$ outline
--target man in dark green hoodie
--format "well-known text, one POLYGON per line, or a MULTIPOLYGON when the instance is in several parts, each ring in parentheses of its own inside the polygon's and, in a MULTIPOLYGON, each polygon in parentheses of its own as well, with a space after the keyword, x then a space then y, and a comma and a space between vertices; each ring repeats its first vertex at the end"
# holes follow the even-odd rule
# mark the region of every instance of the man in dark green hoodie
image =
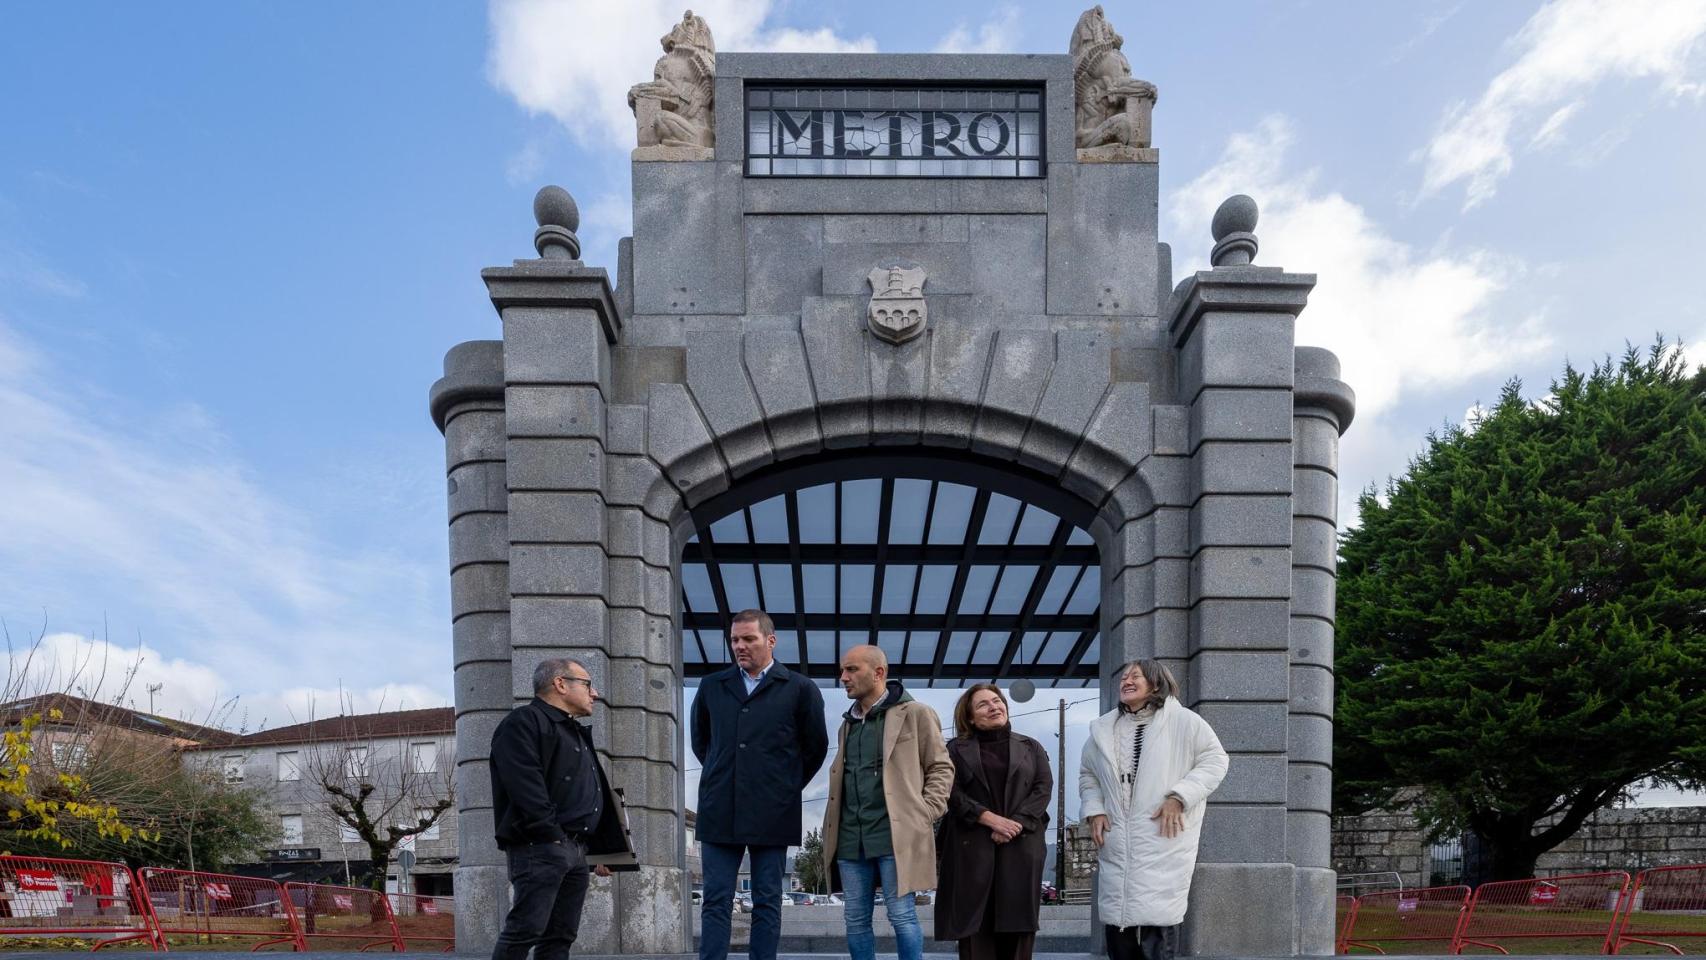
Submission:
POLYGON ((888 680, 886 657, 878 646, 859 646, 848 650, 841 664, 841 683, 853 703, 841 725, 839 749, 829 777, 830 792, 823 829, 824 869, 848 893, 844 912, 851 960, 874 960, 875 942, 871 924, 875 888, 882 888, 900 960, 920 960, 923 934, 914 909, 914 892, 936 887, 934 825, 945 811, 954 773, 936 713, 913 699, 898 680, 888 680))

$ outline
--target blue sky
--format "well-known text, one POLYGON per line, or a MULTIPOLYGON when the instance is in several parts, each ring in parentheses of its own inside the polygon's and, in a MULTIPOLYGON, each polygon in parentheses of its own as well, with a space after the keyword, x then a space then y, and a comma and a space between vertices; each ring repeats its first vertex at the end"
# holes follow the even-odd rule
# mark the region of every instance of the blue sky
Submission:
MULTIPOLYGON (((441 439, 426 415, 426 390, 451 344, 500 334, 477 271, 531 254, 531 195, 544 182, 562 183, 581 202, 586 260, 615 270, 614 243, 628 228, 626 87, 645 78, 680 4, 55 3, 9 8, 0 41, 0 581, 0 611, 14 645, 48 634, 48 661, 90 683, 101 660, 89 638, 110 640, 112 665, 143 659, 134 693, 157 681, 161 709, 198 714, 240 695, 234 722, 278 724, 333 709, 445 703, 451 686, 441 439)), ((1402 469, 1430 427, 1458 419, 1516 374, 1538 395, 1566 358, 1584 363, 1660 332, 1706 343, 1706 315, 1689 253, 1706 200, 1706 0, 1104 5, 1139 76, 1160 86, 1154 133, 1162 158, 1162 232, 1183 271, 1207 259, 1209 214, 1226 194, 1248 191, 1263 205, 1260 262, 1321 275, 1299 339, 1337 349, 1363 406, 1342 450, 1347 493, 1402 469)), ((718 2, 698 4, 721 48, 1064 53, 1079 5, 718 2)))

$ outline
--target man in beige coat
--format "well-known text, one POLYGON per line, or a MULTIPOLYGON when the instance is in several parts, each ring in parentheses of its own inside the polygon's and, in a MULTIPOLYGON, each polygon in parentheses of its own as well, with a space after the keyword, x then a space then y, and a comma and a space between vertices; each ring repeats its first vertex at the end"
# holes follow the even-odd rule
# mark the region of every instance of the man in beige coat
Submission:
POLYGON ((841 663, 841 682, 852 704, 839 731, 839 748, 829 776, 829 794, 823 827, 824 870, 846 891, 844 914, 851 960, 874 960, 875 940, 871 925, 875 887, 882 886, 889 922, 894 929, 899 960, 921 960, 923 937, 914 906, 914 892, 936 887, 935 822, 944 814, 955 774, 937 715, 929 707, 912 699, 898 680, 888 680, 886 657, 878 646, 859 646, 848 650, 841 663))

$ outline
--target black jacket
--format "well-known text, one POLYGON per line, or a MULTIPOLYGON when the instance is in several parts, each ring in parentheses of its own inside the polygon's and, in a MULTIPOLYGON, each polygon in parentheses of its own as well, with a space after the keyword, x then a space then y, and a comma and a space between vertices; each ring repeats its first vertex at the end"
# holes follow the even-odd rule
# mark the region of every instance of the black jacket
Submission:
POLYGON ((696 836, 702 842, 775 846, 799 845, 802 840, 801 795, 828 755, 828 739, 821 692, 810 679, 775 661, 749 699, 738 665, 704 678, 695 697, 691 717, 691 748, 701 764, 696 836))
POLYGON ((633 858, 619 794, 611 788, 601 765, 594 754, 591 765, 598 782, 593 790, 577 789, 571 778, 579 759, 562 739, 566 736, 584 738, 585 747, 591 748, 590 734, 574 720, 536 698, 507 714, 494 732, 490 758, 495 834, 500 850, 564 839, 563 823, 572 821, 585 811, 571 808, 577 803, 595 803, 599 806, 597 824, 586 838, 589 860, 596 855, 612 869, 622 869, 633 858))

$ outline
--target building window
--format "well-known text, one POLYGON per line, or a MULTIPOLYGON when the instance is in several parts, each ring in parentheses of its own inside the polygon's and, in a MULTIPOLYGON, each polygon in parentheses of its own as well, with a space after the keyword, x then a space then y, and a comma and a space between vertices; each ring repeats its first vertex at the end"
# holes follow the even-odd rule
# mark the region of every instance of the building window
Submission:
MULTIPOLYGON (((435 820, 431 825, 416 836, 418 840, 439 840, 439 821, 435 820)), ((416 808, 415 813, 417 823, 426 818, 432 816, 433 812, 430 808, 416 808)))
POLYGON ((354 827, 346 823, 340 822, 340 842, 346 844, 359 843, 363 842, 359 831, 354 827))
POLYGON ((277 753, 277 778, 279 782, 300 781, 301 775, 298 760, 299 754, 294 751, 277 753))
POLYGON ((347 778, 354 779, 362 779, 369 776, 369 751, 367 747, 351 747, 346 749, 345 758, 345 773, 347 778))
POLYGON ((419 773, 435 773, 438 768, 438 746, 436 742, 420 742, 411 744, 411 759, 414 772, 419 773))
POLYGON ((298 814, 287 814, 280 816, 281 841, 286 844, 300 844, 304 842, 303 817, 298 814))
POLYGON ((70 771, 79 769, 84 766, 86 758, 86 745, 81 743, 55 742, 51 744, 51 754, 53 765, 61 771, 70 771))
POLYGON ((227 783, 243 783, 245 776, 243 756, 227 756, 222 758, 223 779, 227 783))

